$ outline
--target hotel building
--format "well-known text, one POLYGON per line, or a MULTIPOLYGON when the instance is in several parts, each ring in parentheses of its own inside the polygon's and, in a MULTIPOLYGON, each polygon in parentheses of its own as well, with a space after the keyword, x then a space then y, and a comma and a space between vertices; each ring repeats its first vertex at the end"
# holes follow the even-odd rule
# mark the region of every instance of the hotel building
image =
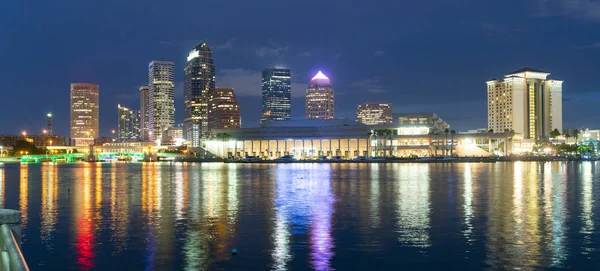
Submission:
POLYGON ((191 50, 187 58, 187 62, 184 71, 184 114, 183 129, 184 137, 192 147, 200 146, 200 140, 209 136, 210 131, 208 121, 208 116, 210 108, 209 102, 211 90, 215 89, 215 67, 211 51, 206 42, 204 41, 191 50))
POLYGON ((70 137, 75 146, 87 146, 94 143, 94 139, 99 136, 99 87, 97 84, 83 83, 72 83, 70 91, 70 137))
POLYGON ((289 69, 269 68, 262 71, 262 114, 261 121, 270 121, 272 120, 279 121, 291 120, 291 74, 289 69))
POLYGON ((119 104, 118 107, 118 142, 131 142, 140 141, 140 111, 136 110, 132 110, 119 104))
POLYGON ((162 135, 165 130, 174 126, 175 118, 174 93, 174 63, 166 61, 152 61, 149 65, 149 136, 151 141, 162 139, 162 135))
POLYGON ((357 122, 367 125, 371 125, 392 124, 392 105, 389 103, 365 103, 357 106, 357 111, 356 116, 357 122))
POLYGON ((233 88, 215 88, 211 93, 209 103, 210 107, 209 114, 209 127, 214 136, 216 133, 212 130, 216 129, 241 128, 241 119, 239 107, 233 88))
POLYGON ((562 85, 563 81, 547 78, 550 73, 528 68, 525 68, 506 74, 503 81, 494 79, 487 82, 488 104, 488 129, 492 129, 496 132, 501 132, 512 129, 524 139, 532 140, 549 138, 550 131, 557 129, 562 132, 563 128, 562 121, 562 85))
POLYGON ((320 70, 312 79, 306 91, 306 119, 314 119, 319 120, 334 119, 334 92, 329 78, 324 75, 320 70))

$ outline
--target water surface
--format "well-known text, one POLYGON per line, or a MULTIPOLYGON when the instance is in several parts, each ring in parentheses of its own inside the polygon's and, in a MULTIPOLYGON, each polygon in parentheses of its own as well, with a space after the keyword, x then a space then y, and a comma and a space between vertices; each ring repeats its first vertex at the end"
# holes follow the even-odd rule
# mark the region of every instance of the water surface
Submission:
POLYGON ((443 270, 566 269, 587 270, 600 268, 600 207, 599 162, 566 162, 536 163, 517 162, 511 163, 403 164, 240 164, 149 163, 0 165, 0 205, 23 212, 23 252, 32 270, 375 270, 443 270), (237 256, 230 253, 234 248, 240 252, 237 256))

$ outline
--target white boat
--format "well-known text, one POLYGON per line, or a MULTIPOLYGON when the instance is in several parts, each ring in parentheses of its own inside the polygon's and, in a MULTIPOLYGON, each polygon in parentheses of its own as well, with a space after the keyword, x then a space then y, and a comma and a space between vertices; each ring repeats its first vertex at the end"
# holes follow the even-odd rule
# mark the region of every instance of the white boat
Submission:
POLYGON ((328 157, 326 156, 320 156, 315 160, 318 161, 322 161, 320 162, 329 161, 328 157))
POLYGON ((363 162, 368 160, 367 157, 363 156, 359 156, 353 159, 352 160, 352 161, 363 162))
POLYGON ((281 157, 280 157, 273 160, 273 161, 278 162, 294 162, 298 160, 296 159, 291 155, 286 155, 281 157))
POLYGON ((259 157, 253 156, 247 156, 240 160, 243 162, 259 162, 263 160, 259 157))
POLYGON ((335 162, 339 162, 343 161, 342 157, 340 156, 333 156, 329 161, 335 162))

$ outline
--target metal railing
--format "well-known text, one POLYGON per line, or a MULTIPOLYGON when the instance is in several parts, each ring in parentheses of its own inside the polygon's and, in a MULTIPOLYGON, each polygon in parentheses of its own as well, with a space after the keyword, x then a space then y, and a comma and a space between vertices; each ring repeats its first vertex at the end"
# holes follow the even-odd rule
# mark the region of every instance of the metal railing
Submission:
POLYGON ((20 222, 21 212, 14 210, 0 209, 0 262, 1 260, 0 271, 28 271, 29 269, 20 249, 20 222))

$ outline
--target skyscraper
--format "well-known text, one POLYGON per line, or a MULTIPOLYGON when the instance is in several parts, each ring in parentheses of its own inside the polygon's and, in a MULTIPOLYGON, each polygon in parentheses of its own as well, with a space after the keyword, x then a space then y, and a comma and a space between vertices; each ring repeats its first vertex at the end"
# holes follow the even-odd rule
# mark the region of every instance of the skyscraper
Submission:
POLYGON ((149 65, 149 121, 149 130, 150 140, 154 141, 158 139, 162 139, 162 134, 164 130, 173 126, 175 122, 174 91, 174 63, 165 61, 152 61, 149 65))
POLYGON ((94 139, 98 137, 99 133, 99 87, 97 84, 83 83, 72 83, 70 93, 70 136, 73 141, 75 146, 86 146, 94 143, 94 139))
POLYGON ((552 130, 557 129, 562 132, 562 80, 547 79, 549 73, 529 68, 524 68, 505 75, 503 81, 494 79, 487 82, 488 104, 488 129, 492 129, 496 132, 502 132, 506 130, 513 130, 524 138, 533 140, 547 138, 552 130))
POLYGON ((325 76, 320 70, 312 79, 306 91, 306 119, 334 119, 334 94, 330 79, 325 76))
POLYGON ((241 122, 240 111, 236 96, 235 97, 234 89, 230 88, 217 88, 212 91, 209 102, 210 106, 209 115, 209 125, 210 129, 235 128, 241 128, 241 122))
POLYGON ((291 74, 289 69, 267 68, 262 73, 262 113, 261 122, 264 120, 291 120, 291 74))
POLYGON ((119 103, 118 108, 118 142, 133 142, 140 141, 140 111, 136 110, 132 110, 123 106, 122 107, 119 103))
POLYGON ((184 71, 184 114, 183 131, 184 137, 192 147, 200 146, 200 139, 209 135, 209 130, 208 119, 210 91, 215 88, 215 67, 210 49, 205 40, 191 50, 187 58, 187 62, 184 71))
POLYGON ((149 90, 150 90, 148 86, 142 86, 139 88, 140 94, 140 141, 148 141, 150 137, 149 134, 150 129, 149 116, 149 90))
POLYGON ((389 103, 366 103, 364 104, 359 104, 357 107, 357 122, 367 125, 371 125, 392 124, 392 105, 389 103))

